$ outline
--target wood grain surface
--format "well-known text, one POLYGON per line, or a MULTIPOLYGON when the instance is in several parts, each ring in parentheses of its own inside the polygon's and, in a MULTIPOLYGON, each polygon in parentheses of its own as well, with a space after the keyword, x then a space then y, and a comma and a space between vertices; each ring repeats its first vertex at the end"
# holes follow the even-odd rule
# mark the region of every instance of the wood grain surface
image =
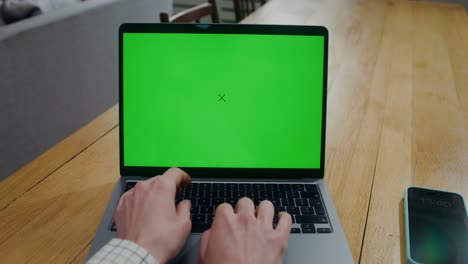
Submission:
MULTIPOLYGON (((361 0, 272 0, 247 18, 241 23, 275 24, 325 25, 330 32, 326 159, 326 181, 330 190, 354 258, 357 263, 404 263, 403 211, 402 201, 405 188, 415 185, 457 192, 468 198, 468 13, 459 5, 403 0, 383 1, 361 0)), ((116 106, 0 183, 0 263, 83 263, 115 183, 118 178, 118 113, 116 106)))

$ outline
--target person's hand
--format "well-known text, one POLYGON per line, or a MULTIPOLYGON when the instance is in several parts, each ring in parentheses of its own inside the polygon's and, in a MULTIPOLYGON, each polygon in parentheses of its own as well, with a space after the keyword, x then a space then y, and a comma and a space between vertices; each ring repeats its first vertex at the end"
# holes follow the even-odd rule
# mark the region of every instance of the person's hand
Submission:
POLYGON ((238 264, 257 263, 282 263, 285 253, 292 224, 292 220, 289 214, 284 212, 280 213, 277 227, 273 230, 274 207, 270 201, 262 201, 258 208, 257 217, 255 214, 255 208, 253 202, 248 198, 241 198, 237 204, 234 212, 232 206, 226 203, 222 204, 217 207, 215 217, 211 229, 204 232, 201 238, 200 255, 200 262, 204 264, 223 263, 234 263, 238 264))
POLYGON ((160 263, 165 263, 175 257, 185 242, 191 230, 190 211, 191 205, 190 200, 184 200, 179 203, 176 209, 175 198, 177 189, 183 186, 190 184, 191 180, 187 174, 178 168, 171 168, 162 175, 153 178, 146 181, 138 182, 134 188, 122 195, 114 215, 114 219, 117 227, 117 234, 118 238, 129 240, 134 242, 141 246, 151 253, 160 263))

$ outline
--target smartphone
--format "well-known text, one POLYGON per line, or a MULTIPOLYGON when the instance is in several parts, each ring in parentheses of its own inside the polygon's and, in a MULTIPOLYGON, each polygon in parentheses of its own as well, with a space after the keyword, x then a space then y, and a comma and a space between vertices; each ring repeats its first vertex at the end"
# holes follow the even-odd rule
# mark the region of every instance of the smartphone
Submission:
POLYGON ((419 263, 430 264, 435 263, 468 264, 468 219, 463 197, 456 193, 442 191, 415 187, 411 187, 406 190, 404 202, 405 212, 405 225, 406 257, 407 263, 419 263))

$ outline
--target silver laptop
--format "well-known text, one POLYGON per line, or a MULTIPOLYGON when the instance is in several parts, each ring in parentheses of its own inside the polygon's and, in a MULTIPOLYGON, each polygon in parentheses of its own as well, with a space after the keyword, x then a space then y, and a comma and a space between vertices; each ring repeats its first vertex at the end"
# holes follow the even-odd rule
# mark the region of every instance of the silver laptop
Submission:
POLYGON ((330 195, 324 182, 328 33, 326 28, 315 26, 168 24, 123 24, 119 31, 120 178, 113 193, 88 256, 92 256, 112 238, 116 236, 116 229, 112 217, 120 196, 140 181, 162 173, 169 167, 180 167, 191 175, 193 182, 175 201, 182 199, 192 199, 192 233, 174 263, 196 263, 198 259, 200 234, 210 227, 216 206, 225 202, 235 205, 243 196, 250 197, 257 206, 264 199, 272 200, 276 211, 288 211, 293 217, 293 226, 285 259, 285 263, 354 263, 330 195))

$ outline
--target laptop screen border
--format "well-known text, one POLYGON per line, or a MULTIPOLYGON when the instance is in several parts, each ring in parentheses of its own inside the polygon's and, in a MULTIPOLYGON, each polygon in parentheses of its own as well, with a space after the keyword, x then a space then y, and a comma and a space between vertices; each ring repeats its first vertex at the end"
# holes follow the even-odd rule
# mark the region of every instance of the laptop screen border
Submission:
POLYGON ((253 179, 293 179, 314 178, 323 179, 324 175, 325 157, 326 127, 327 91, 328 45, 328 30, 322 26, 263 25, 231 24, 184 24, 172 23, 158 24, 136 23, 124 23, 119 28, 119 95, 119 154, 120 172, 121 176, 135 176, 150 177, 162 174, 169 167, 124 166, 124 148, 123 139, 124 135, 123 106, 123 33, 189 33, 212 34, 246 34, 269 35, 291 35, 324 36, 324 62, 325 68, 323 72, 322 111, 322 128, 321 141, 320 168, 308 169, 254 168, 222 168, 180 167, 184 170, 193 178, 206 178, 253 179))

